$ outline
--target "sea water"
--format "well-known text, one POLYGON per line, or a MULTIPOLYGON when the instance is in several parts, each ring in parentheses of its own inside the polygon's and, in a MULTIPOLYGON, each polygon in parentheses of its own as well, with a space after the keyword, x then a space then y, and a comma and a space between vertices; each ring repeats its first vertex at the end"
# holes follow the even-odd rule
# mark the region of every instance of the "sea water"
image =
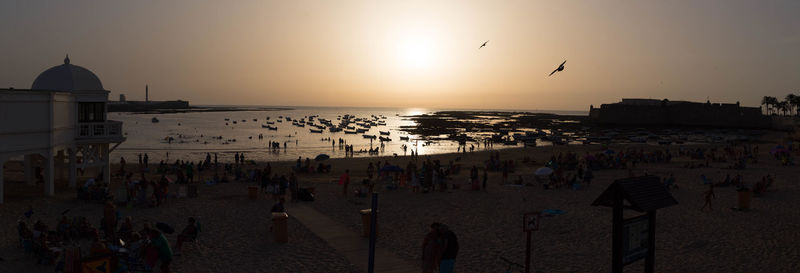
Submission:
MULTIPOLYGON (((421 155, 456 152, 460 148, 456 141, 425 141, 420 136, 407 133, 400 127, 417 125, 408 117, 438 111, 433 109, 401 108, 286 107, 292 110, 255 111, 196 112, 157 114, 123 113, 109 113, 109 120, 123 121, 123 134, 127 139, 112 152, 112 162, 118 162, 122 156, 129 162, 136 162, 139 154, 147 153, 150 163, 156 163, 162 160, 173 161, 178 159, 196 161, 204 159, 208 152, 212 157, 216 154, 220 162, 232 162, 235 153, 244 153, 247 160, 268 161, 280 161, 313 158, 320 154, 326 154, 333 158, 346 157, 344 148, 338 144, 340 138, 348 145, 353 145, 355 152, 354 157, 376 156, 357 152, 373 148, 379 148, 378 156, 410 155, 412 150, 421 155), (318 118, 331 120, 334 125, 338 125, 340 116, 349 115, 364 119, 370 119, 374 116, 385 117, 386 126, 372 126, 366 133, 346 134, 342 131, 333 133, 326 128, 322 133, 311 133, 308 124, 304 127, 293 126, 285 117, 291 117, 294 121, 303 118, 308 122, 311 115, 316 116, 313 124, 320 124, 318 118), (376 139, 372 140, 364 138, 363 134, 380 136, 379 131, 389 131, 391 141, 382 143, 376 139), (275 131, 261 127, 271 120, 279 130, 275 131), (280 143, 280 150, 267 149, 271 141, 280 143), (158 119, 157 124, 151 121, 154 117, 158 119), (278 122, 279 116, 283 116, 282 122, 278 122), (410 140, 400 140, 401 136, 410 140), (407 147, 404 152, 403 145, 407 147)), ((479 151, 483 147, 475 143, 475 149, 479 151)))

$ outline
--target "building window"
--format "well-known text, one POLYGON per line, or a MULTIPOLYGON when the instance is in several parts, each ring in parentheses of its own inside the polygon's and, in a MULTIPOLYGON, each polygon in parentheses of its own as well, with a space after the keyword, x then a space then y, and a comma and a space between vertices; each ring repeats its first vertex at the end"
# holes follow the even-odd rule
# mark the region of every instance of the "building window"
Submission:
POLYGON ((95 122, 104 121, 105 111, 105 102, 94 102, 86 103, 88 102, 83 102, 79 104, 78 114, 79 118, 79 122, 95 122))

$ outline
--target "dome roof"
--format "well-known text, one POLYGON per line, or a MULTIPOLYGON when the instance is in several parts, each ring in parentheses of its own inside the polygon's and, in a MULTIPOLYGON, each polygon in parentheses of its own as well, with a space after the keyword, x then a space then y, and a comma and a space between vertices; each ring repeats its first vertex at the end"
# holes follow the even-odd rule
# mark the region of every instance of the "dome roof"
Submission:
POLYGON ((64 60, 64 64, 56 66, 46 70, 37 76, 32 85, 31 89, 36 90, 76 91, 96 90, 104 90, 101 82, 97 76, 89 70, 82 67, 70 64, 68 56, 64 60))

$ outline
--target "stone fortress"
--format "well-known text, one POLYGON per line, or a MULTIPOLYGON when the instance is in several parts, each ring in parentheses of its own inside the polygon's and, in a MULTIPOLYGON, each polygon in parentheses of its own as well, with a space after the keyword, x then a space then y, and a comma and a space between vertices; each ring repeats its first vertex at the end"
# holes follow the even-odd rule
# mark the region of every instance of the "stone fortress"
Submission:
POLYGON ((675 126, 760 129, 771 127, 771 119, 767 116, 763 115, 760 107, 743 107, 738 103, 723 103, 676 101, 649 99, 623 98, 621 102, 609 104, 603 104, 598 108, 590 106, 589 120, 600 124, 640 126, 675 126))

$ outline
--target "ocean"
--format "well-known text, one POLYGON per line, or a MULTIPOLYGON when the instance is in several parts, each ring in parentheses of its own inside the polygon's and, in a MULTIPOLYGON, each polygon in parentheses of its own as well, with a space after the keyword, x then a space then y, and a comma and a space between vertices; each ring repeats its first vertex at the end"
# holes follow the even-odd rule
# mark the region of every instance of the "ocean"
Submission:
MULTIPOLYGON (((353 145, 355 152, 354 157, 375 156, 357 152, 375 147, 380 148, 378 156, 407 155, 413 150, 422 155, 457 152, 459 145, 454 141, 414 141, 420 137, 401 131, 400 126, 412 126, 416 123, 407 117, 451 109, 336 107, 285 107, 292 110, 257 111, 197 112, 180 113, 146 114, 120 112, 108 113, 109 119, 123 122, 123 134, 127 139, 112 152, 112 162, 118 162, 122 156, 129 162, 136 162, 138 154, 147 153, 151 163, 156 163, 161 160, 172 161, 177 159, 196 161, 204 159, 207 153, 216 154, 221 162, 233 162, 234 153, 244 153, 247 160, 268 161, 283 161, 309 158, 313 158, 320 154, 326 154, 333 158, 345 157, 344 148, 337 143, 340 138, 349 145, 353 145), (276 122, 280 116, 298 119, 314 115, 320 118, 331 120, 335 124, 340 123, 336 118, 347 114, 358 118, 385 117, 386 126, 373 126, 366 133, 348 134, 341 132, 332 133, 327 129, 320 133, 311 133, 309 126, 303 127, 293 126, 290 121, 276 122), (379 136, 379 131, 389 131, 392 141, 384 142, 382 149, 380 141, 363 138, 363 134, 379 136), (272 141, 281 143, 281 149, 273 151, 266 147, 272 141), (278 127, 277 132, 261 127, 267 124, 267 118, 275 123, 269 125, 278 127), (157 118, 160 122, 152 123, 152 118, 157 118), (410 139, 400 141, 401 136, 410 139), (403 144, 407 146, 406 152, 402 148, 403 144)), ((536 111, 524 110, 528 112, 537 112, 573 115, 587 115, 584 111, 536 111)), ((514 110, 477 110, 481 111, 516 111, 514 110)), ((496 146, 494 148, 508 148, 513 146, 496 146)), ((476 151, 483 148, 476 144, 476 151)))

